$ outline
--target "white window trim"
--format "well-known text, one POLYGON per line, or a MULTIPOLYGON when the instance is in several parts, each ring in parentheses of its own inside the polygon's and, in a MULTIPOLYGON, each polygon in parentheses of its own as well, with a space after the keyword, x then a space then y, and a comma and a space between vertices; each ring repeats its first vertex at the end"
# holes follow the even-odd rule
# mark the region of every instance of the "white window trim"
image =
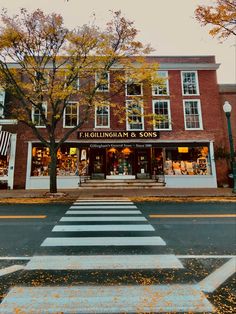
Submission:
POLYGON ((99 107, 99 106, 95 106, 95 128, 104 129, 102 128, 106 129, 110 128, 110 104, 105 104, 105 103, 100 106, 106 106, 108 107, 108 125, 106 126, 97 125, 97 107, 99 107))
MULTIPOLYGON (((68 101, 67 104, 77 104, 77 123, 78 125, 79 117, 79 107, 78 102, 74 101, 68 101)), ((76 126, 67 126, 65 123, 65 117, 66 107, 63 112, 63 128, 73 128, 76 126)))
POLYGON ((158 94, 154 93, 154 89, 157 85, 157 87, 160 85, 156 84, 152 85, 152 96, 161 96, 165 97, 170 95, 169 86, 168 71, 163 70, 163 71, 161 70, 159 71, 157 71, 157 73, 161 73, 159 72, 165 73, 166 82, 166 86, 167 94, 158 94))
POLYGON ((0 101, 2 102, 2 106, 0 106, 0 118, 2 118, 0 119, 5 118, 4 113, 5 101, 5 97, 6 93, 4 89, 0 88, 0 101))
MULTIPOLYGON (((33 124, 35 121, 34 122, 34 117, 35 109, 38 109, 34 107, 36 106, 32 106, 31 115, 32 120, 33 124)), ((45 115, 47 118, 47 102, 43 102, 42 105, 44 108, 45 106, 45 115)), ((41 125, 43 126, 39 125, 35 125, 36 128, 46 128, 46 125, 41 125)))
POLYGON ((143 102, 141 101, 139 101, 139 103, 141 106, 141 114, 142 124, 142 128, 140 129, 130 129, 130 125, 128 121, 128 103, 130 103, 131 101, 131 103, 135 101, 132 100, 126 100, 126 130, 129 131, 140 131, 144 130, 144 121, 143 110, 144 112, 143 106, 143 102))
MULTIPOLYGON (((99 86, 96 91, 99 92, 104 92, 106 93, 110 91, 110 75, 109 71, 105 71, 106 72, 108 76, 107 79, 108 85, 108 89, 106 90, 101 89, 100 91, 99 86)), ((101 71, 99 73, 99 71, 95 73, 95 87, 97 86, 98 78, 98 74, 104 71, 101 71)))
POLYGON ((167 102, 168 110, 168 116, 169 124, 169 128, 159 128, 155 127, 155 119, 153 119, 153 128, 154 130, 163 131, 168 131, 172 130, 171 113, 170 104, 170 100, 164 99, 157 99, 152 101, 152 106, 153 114, 155 114, 155 103, 160 102, 167 102))
POLYGON ((201 107, 201 103, 199 99, 184 99, 183 102, 183 108, 184 118, 184 122, 185 130, 191 130, 189 131, 194 130, 203 130, 202 114, 201 107), (186 123, 185 105, 185 104, 187 102, 197 102, 199 114, 199 121, 200 127, 198 128, 187 128, 186 123))
POLYGON ((199 88, 198 72, 199 71, 194 71, 188 70, 190 71, 181 71, 181 82, 182 92, 182 96, 198 96, 200 95, 199 88), (195 73, 196 80, 196 84, 197 92, 196 94, 184 94, 184 89, 183 78, 183 74, 185 73, 195 73))

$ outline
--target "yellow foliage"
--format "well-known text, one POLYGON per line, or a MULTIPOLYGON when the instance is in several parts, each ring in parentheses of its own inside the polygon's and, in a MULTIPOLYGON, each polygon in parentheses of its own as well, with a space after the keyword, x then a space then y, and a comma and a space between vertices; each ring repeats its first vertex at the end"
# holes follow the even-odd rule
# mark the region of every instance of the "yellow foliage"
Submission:
POLYGON ((213 36, 217 36, 221 39, 225 39, 232 35, 236 36, 236 0, 216 0, 215 5, 213 6, 198 6, 195 12, 196 19, 203 25, 210 25, 211 29, 209 30, 209 34, 213 36))

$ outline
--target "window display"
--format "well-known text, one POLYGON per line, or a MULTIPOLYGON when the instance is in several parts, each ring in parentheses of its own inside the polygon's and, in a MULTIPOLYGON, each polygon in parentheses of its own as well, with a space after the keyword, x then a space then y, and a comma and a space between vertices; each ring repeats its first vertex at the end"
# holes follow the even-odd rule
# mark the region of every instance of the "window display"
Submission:
POLYGON ((165 175, 211 175, 211 169, 209 159, 209 150, 207 146, 202 146, 200 147, 184 147, 166 148, 166 159, 164 165, 164 171, 165 175))
MULTIPOLYGON (((86 175, 88 171, 88 165, 89 161, 87 158, 88 155, 86 149, 80 149, 68 144, 64 144, 58 151, 57 156, 57 176, 69 176, 86 175)), ((33 146, 32 151, 32 159, 31 176, 48 176, 50 169, 50 154, 49 149, 39 144, 33 146)))
POLYGON ((0 156, 0 178, 8 175, 8 161, 7 156, 0 156))

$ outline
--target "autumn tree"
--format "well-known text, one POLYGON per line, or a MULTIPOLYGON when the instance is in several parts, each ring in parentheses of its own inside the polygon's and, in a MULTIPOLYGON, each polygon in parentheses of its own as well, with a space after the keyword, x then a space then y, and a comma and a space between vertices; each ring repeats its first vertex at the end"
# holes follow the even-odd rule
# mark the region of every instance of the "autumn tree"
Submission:
MULTIPOLYGON (((35 136, 50 150, 50 193, 57 193, 57 152, 61 145, 92 116, 95 106, 112 99, 112 95, 124 90, 124 83, 127 77, 124 72, 134 81, 143 82, 153 82, 158 81, 157 72, 157 65, 145 63, 145 55, 150 52, 150 47, 136 40, 137 32, 133 22, 123 17, 120 11, 112 13, 112 18, 103 29, 93 24, 84 25, 71 30, 64 25, 62 16, 54 13, 47 15, 39 9, 30 13, 24 8, 19 14, 11 17, 4 11, 2 15, 2 26, 0 30, 0 74, 1 84, 15 96, 18 101, 10 108, 12 117, 31 128, 35 136), (62 137, 58 138, 58 131, 62 126, 63 113, 68 105, 68 101, 76 99, 83 108, 79 117, 79 122, 68 129, 64 130, 62 137), (106 84, 106 72, 116 69, 116 80, 112 85, 109 93, 101 92, 106 84), (98 74, 94 81, 94 73, 98 74), (37 119, 32 112, 37 113, 37 119)), ((123 104, 116 104, 118 113, 123 104)))
POLYGON ((228 37, 232 35, 236 36, 236 0, 216 0, 215 5, 206 5, 198 6, 195 12, 196 19, 204 26, 208 25, 212 26, 211 27, 209 34, 213 36, 217 36, 221 40, 227 39, 228 37))

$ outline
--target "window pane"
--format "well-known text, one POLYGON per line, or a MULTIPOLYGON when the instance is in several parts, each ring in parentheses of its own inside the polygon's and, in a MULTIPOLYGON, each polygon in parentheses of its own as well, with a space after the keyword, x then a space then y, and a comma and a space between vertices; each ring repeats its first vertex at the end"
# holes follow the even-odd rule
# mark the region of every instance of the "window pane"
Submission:
POLYGON ((155 128, 160 129, 169 129, 170 127, 170 120, 169 113, 168 102, 166 101, 156 101, 154 105, 155 123, 155 128))
POLYGON ((153 88, 153 95, 168 95, 168 85, 167 76, 168 76, 166 71, 158 71, 158 76, 161 78, 163 78, 163 82, 160 84, 154 85, 153 88))
POLYGON ((77 109, 78 111, 77 104, 78 103, 68 103, 65 109, 64 120, 64 125, 67 126, 72 127, 77 125, 78 121, 78 116, 77 109))
POLYGON ((196 74, 195 72, 184 72, 182 77, 183 81, 183 90, 184 94, 186 94, 193 95, 198 93, 197 87, 196 74))
POLYGON ((134 103, 129 102, 127 108, 127 112, 128 128, 131 130, 138 130, 143 129, 143 124, 142 109, 141 105, 134 103))
POLYGON ((109 125, 109 106, 105 105, 106 106, 98 106, 96 109, 96 127, 108 127, 109 125))
POLYGON ((96 73, 96 83, 98 87, 98 91, 108 91, 109 89, 109 76, 108 72, 104 72, 102 73, 96 73))
POLYGON ((201 127, 200 122, 200 118, 199 105, 197 101, 186 101, 185 104, 185 114, 186 128, 192 128, 194 129, 199 128, 201 127))
POLYGON ((141 84, 137 84, 133 83, 131 84, 127 84, 127 95, 142 95, 142 88, 141 84))

